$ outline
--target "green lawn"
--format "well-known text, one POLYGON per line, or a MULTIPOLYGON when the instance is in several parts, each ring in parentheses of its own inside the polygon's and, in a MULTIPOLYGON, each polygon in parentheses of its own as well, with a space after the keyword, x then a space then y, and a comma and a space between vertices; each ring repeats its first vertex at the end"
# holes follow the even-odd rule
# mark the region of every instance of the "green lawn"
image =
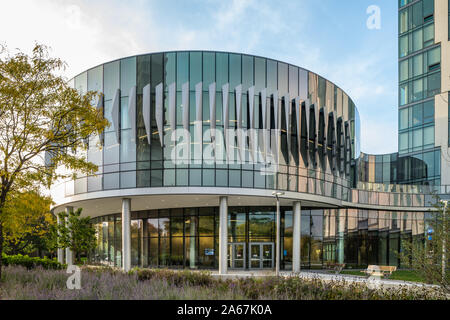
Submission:
MULTIPOLYGON (((424 279, 411 270, 398 270, 393 273, 388 279, 395 280, 409 281, 416 282, 425 282, 425 279, 424 279)), ((366 275, 358 270, 359 271, 353 270, 344 270, 340 273, 343 274, 361 276, 366 276, 366 275)))

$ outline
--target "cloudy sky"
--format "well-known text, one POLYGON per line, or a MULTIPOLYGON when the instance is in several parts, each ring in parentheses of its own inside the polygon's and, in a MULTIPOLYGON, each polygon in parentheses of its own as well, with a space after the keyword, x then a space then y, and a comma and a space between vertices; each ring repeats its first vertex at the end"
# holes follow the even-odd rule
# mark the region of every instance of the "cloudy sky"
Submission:
POLYGON ((36 41, 52 47, 52 54, 65 60, 69 66, 65 75, 69 78, 95 65, 121 57, 157 51, 191 49, 219 50, 239 52, 269 57, 291 63, 311 70, 334 82, 350 95, 359 109, 362 125, 361 151, 374 154, 397 152, 397 81, 397 0, 285 0, 281 1, 269 0, 70 0, 2 0, 0 4, 0 41, 11 49, 18 48, 28 53, 36 41), (381 10, 381 28, 377 30, 367 28, 367 7, 377 5, 381 10))

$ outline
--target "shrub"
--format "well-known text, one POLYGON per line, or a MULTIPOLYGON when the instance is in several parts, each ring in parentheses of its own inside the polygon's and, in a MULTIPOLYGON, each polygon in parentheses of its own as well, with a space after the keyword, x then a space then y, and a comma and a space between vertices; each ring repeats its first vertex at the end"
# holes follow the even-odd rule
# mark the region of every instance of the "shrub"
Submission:
POLYGON ((197 272, 192 272, 187 270, 181 271, 177 271, 165 269, 134 269, 129 273, 136 273, 139 281, 156 279, 161 280, 165 280, 170 283, 176 286, 182 286, 186 285, 195 286, 210 286, 216 282, 212 277, 209 272, 205 271, 197 272))
POLYGON ((20 255, 22 254, 14 255, 10 255, 2 254, 2 260, 4 265, 7 266, 11 265, 12 266, 22 266, 29 270, 33 269, 37 267, 41 267, 44 269, 49 269, 56 270, 65 269, 66 265, 61 264, 55 259, 50 259, 47 257, 42 258, 36 257, 30 257, 27 255, 20 255))

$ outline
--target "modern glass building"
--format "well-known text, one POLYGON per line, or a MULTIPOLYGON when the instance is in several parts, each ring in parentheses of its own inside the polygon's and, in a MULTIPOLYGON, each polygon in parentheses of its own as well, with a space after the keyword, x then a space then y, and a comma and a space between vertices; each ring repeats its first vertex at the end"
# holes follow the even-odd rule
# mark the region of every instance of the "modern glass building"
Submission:
MULTIPOLYGON (((440 185, 440 170, 429 170, 425 175, 417 176, 414 171, 415 167, 413 162, 422 161, 429 166, 431 162, 435 163, 437 158, 441 158, 439 145, 435 143, 435 110, 436 106, 435 96, 441 93, 441 45, 435 35, 435 0, 422 0, 420 1, 401 1, 399 15, 399 146, 399 160, 404 166, 403 175, 397 179, 402 183, 418 184, 425 183, 436 185, 440 185)), ((439 3, 444 1, 437 1, 439 11, 439 3)))
MULTIPOLYGON (((162 52, 130 57, 106 63, 81 73, 70 84, 82 93, 93 90, 101 93, 95 105, 102 109, 111 126, 97 136, 90 137, 85 156, 99 168, 95 176, 78 176, 76 180, 61 181, 53 186, 54 212, 83 208, 83 214, 91 217, 97 231, 98 248, 91 255, 91 261, 129 269, 133 266, 218 269, 223 274, 229 269, 273 269, 277 263, 285 270, 321 267, 329 262, 358 266, 370 264, 399 265, 398 254, 402 241, 423 240, 427 218, 432 216, 430 185, 446 194, 443 175, 450 163, 443 165, 442 147, 437 138, 441 112, 436 102, 445 85, 436 85, 436 78, 448 71, 441 62, 442 44, 437 43, 438 35, 429 38, 440 15, 429 16, 438 8, 423 0, 400 4, 400 101, 399 153, 388 155, 368 155, 360 152, 360 122, 358 110, 349 96, 332 82, 308 70, 279 61, 261 57, 227 52, 195 51, 162 52), (412 19, 419 9, 414 9, 418 2, 421 7, 421 23, 412 19), (421 31, 421 48, 414 47, 417 29, 421 31), (421 72, 415 73, 416 55, 421 55, 421 72)), ((445 129, 448 149, 448 103, 447 99, 445 129)))

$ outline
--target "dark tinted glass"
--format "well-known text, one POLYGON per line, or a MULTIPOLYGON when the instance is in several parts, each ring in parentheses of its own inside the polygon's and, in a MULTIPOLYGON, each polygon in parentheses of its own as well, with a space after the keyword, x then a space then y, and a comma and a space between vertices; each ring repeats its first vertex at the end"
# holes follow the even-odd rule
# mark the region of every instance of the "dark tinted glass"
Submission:
POLYGON ((278 89, 280 96, 284 95, 287 93, 288 89, 288 65, 283 63, 278 63, 278 89))
POLYGON ((112 100, 114 97, 116 89, 119 89, 120 82, 119 75, 120 63, 119 61, 115 61, 104 65, 104 92, 105 100, 112 100))
POLYGON ((270 94, 276 91, 277 89, 278 76, 277 73, 278 73, 277 62, 272 60, 267 60, 267 86, 268 94, 270 94))
POLYGON ((202 53, 200 52, 191 52, 190 55, 190 71, 189 69, 190 75, 189 79, 190 83, 190 90, 195 90, 195 86, 200 82, 202 81, 202 53))
POLYGON ((178 53, 177 54, 177 91, 181 91, 183 84, 189 81, 189 52, 180 52, 178 53))
POLYGON ((150 83, 150 76, 151 60, 151 56, 149 55, 146 55, 142 56, 138 56, 137 59, 137 93, 140 94, 142 93, 143 87, 150 83))
POLYGON ((151 82, 152 92, 154 92, 156 86, 162 82, 163 82, 163 61, 164 57, 163 54, 154 54, 156 55, 152 55, 151 66, 151 82))
POLYGON ((257 58, 256 56, 255 61, 255 87, 256 91, 255 92, 257 93, 262 90, 266 87, 266 60, 262 58, 257 58))
POLYGON ((298 82, 298 68, 293 66, 289 66, 289 92, 292 98, 298 96, 298 87, 299 89, 298 82))
POLYGON ((241 74, 241 55, 234 54, 230 54, 230 70, 229 68, 230 76, 230 90, 233 91, 236 87, 242 83, 241 74))
POLYGON ((243 91, 245 92, 249 87, 253 86, 254 82, 254 61, 253 57, 245 55, 243 55, 242 58, 242 77, 243 91))
POLYGON ((204 52, 203 55, 203 79, 204 89, 205 91, 209 90, 209 86, 210 84, 215 82, 215 53, 208 52, 204 52))
POLYGON ((168 91, 168 86, 175 82, 176 80, 176 53, 168 53, 164 55, 164 69, 165 75, 164 73, 165 79, 165 91, 168 91))
POLYGON ((217 89, 218 91, 222 91, 222 86, 227 83, 228 83, 228 54, 224 53, 216 53, 216 69, 217 75, 216 73, 217 89))

